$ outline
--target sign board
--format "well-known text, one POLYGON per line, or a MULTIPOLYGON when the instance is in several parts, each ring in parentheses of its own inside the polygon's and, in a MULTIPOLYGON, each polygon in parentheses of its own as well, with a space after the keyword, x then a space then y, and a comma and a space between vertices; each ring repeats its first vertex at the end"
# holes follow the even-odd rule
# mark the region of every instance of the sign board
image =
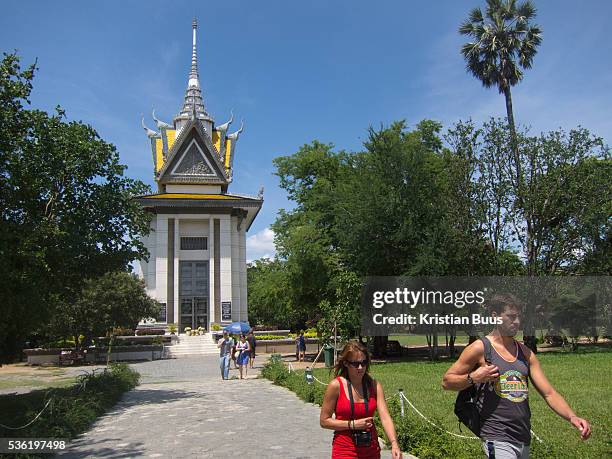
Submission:
POLYGON ((231 302, 221 302, 221 320, 224 321, 231 321, 232 319, 231 302))

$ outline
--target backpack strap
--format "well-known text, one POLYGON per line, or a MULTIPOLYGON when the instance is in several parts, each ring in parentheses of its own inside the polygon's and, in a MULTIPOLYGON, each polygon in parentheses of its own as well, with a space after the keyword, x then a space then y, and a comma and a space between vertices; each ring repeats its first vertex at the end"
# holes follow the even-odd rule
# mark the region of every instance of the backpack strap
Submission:
POLYGON ((492 346, 490 340, 485 336, 481 338, 482 343, 483 341, 484 349, 484 356, 485 362, 490 363, 492 362, 492 346))

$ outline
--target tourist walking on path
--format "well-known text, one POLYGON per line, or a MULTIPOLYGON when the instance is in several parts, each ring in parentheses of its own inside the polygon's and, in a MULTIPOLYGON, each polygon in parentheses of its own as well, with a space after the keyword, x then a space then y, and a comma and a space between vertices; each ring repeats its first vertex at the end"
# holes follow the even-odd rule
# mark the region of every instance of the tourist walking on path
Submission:
POLYGON ((236 360, 239 367, 240 375, 240 379, 243 379, 243 370, 244 372, 244 376, 247 376, 249 357, 250 359, 250 347, 248 342, 244 334, 240 334, 240 341, 236 344, 237 353, 236 360))
POLYGON ((296 339, 296 357, 297 361, 305 361, 306 343, 303 330, 302 329, 296 339))
POLYGON ((218 341, 217 347, 220 348, 220 356, 219 361, 222 379, 227 381, 229 374, 230 363, 231 355, 232 351, 234 347, 234 340, 229 335, 228 331, 223 331, 223 338, 218 341))
POLYGON ((334 370, 336 377, 328 386, 324 396, 320 414, 320 425, 324 428, 334 430, 334 436, 332 444, 332 459, 356 458, 361 459, 380 459, 380 450, 377 433, 373 420, 374 413, 378 411, 384 430, 391 443, 393 459, 402 459, 402 454, 398 444, 394 425, 385 400, 382 385, 369 375, 370 356, 366 347, 358 341, 351 340, 344 346, 334 370))
POLYGON ((577 416, 562 397, 548 381, 535 354, 513 338, 519 329, 522 305, 515 296, 508 294, 495 294, 488 303, 489 311, 492 317, 500 317, 501 321, 490 334, 468 346, 443 377, 443 388, 449 390, 460 391, 476 385, 480 409, 480 436, 485 453, 489 458, 504 459, 529 459, 530 431, 530 411, 528 399, 529 379, 553 411, 568 421, 579 430, 583 440, 588 439, 591 433, 589 422, 577 416))
POLYGON ((247 335, 247 340, 249 344, 250 348, 249 357, 249 367, 253 369, 254 362, 256 355, 256 339, 254 335, 252 328, 247 335))

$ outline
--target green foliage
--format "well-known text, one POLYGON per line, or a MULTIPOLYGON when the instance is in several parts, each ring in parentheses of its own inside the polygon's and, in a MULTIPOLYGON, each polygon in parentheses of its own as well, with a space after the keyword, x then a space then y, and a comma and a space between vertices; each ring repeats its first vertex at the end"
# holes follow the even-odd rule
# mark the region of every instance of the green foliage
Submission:
POLYGON ((305 380, 304 372, 289 372, 283 361, 274 361, 265 364, 262 370, 262 376, 270 380, 276 384, 287 388, 295 393, 301 399, 309 403, 322 404, 325 387, 319 384, 307 384, 305 380))
MULTIPOLYGON (((70 439, 87 430, 99 416, 114 406, 125 392, 134 388, 139 382, 139 374, 125 364, 110 364, 107 370, 89 373, 80 377, 77 384, 69 388, 52 389, 46 392, 38 391, 20 395, 0 396, 0 423, 12 426, 25 424, 35 417, 50 398, 50 405, 42 414, 35 423, 19 432, 22 437, 48 438, 53 437, 70 439)), ((4 436, 8 436, 11 431, 3 431, 0 427, 0 433, 4 436)))
POLYGON ((84 279, 92 279, 110 271, 126 269, 131 261, 148 256, 138 236, 149 232, 148 216, 132 197, 149 192, 149 187, 142 182, 125 177, 126 166, 119 163, 119 154, 114 146, 104 141, 92 127, 81 122, 67 121, 64 112, 58 107, 54 115, 27 109, 35 67, 21 71, 18 56, 5 53, 0 65, 0 206, 0 257, 4 261, 0 266, 0 295, 3 299, 3 313, 0 319, 0 359, 7 360, 17 353, 29 330, 36 329, 47 323, 57 305, 68 302, 79 293, 84 279))
POLYGON ((278 260, 260 259, 249 265, 247 271, 249 314, 250 321, 255 324, 274 324, 282 328, 289 328, 299 321, 299 314, 291 300, 288 274, 285 268, 285 262, 278 260))
POLYGON ((58 336, 77 336, 81 334, 85 335, 84 345, 88 345, 93 337, 104 336, 113 329, 113 335, 133 335, 138 322, 145 317, 157 316, 160 305, 146 294, 144 282, 135 275, 124 272, 110 272, 99 278, 85 281, 80 294, 72 303, 65 303, 58 306, 51 327, 58 336))
POLYGON ((529 0, 517 5, 516 1, 488 0, 484 16, 479 8, 472 9, 468 19, 459 28, 460 33, 468 36, 473 40, 463 45, 461 51, 466 61, 467 69, 487 87, 496 86, 501 94, 510 87, 515 85, 524 77, 521 68, 526 69, 531 68, 534 57, 541 42, 541 31, 539 27, 530 23, 535 17, 536 9, 529 0))

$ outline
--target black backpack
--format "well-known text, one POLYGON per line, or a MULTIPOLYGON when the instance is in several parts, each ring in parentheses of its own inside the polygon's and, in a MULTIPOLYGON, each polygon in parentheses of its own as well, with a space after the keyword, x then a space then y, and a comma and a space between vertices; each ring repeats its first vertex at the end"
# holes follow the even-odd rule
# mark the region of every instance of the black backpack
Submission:
MULTIPOLYGON (((455 402, 454 412, 460 422, 469 428, 476 436, 480 436, 481 421, 480 420, 480 411, 477 405, 477 402, 486 384, 486 383, 473 385, 459 392, 455 402)), ((483 342, 486 362, 491 362, 491 345, 487 338, 480 338, 483 342)))

